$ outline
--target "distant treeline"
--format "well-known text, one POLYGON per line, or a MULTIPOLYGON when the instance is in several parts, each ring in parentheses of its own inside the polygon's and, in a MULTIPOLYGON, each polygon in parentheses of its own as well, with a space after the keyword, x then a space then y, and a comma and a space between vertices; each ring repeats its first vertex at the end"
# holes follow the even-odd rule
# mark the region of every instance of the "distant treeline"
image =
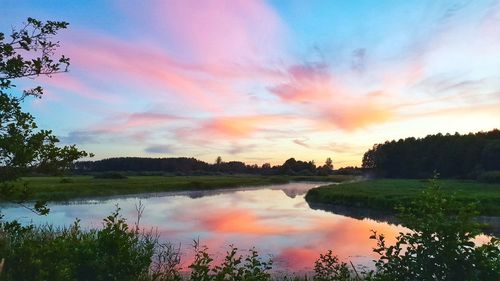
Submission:
POLYGON ((376 176, 385 177, 416 178, 430 178, 435 171, 442 177, 469 178, 475 178, 485 171, 500 171, 500 131, 496 129, 488 132, 471 133, 466 135, 454 134, 444 134, 429 135, 424 138, 407 138, 375 145, 364 154, 362 167, 371 170, 376 176))
MULTIPOLYGON (((333 167, 331 159, 326 161, 324 165, 317 166, 313 161, 303 161, 292 158, 288 159, 281 165, 271 166, 268 162, 260 166, 255 164, 249 165, 239 161, 233 161, 225 162, 219 158, 213 163, 209 163, 193 158, 180 157, 178 158, 151 158, 129 157, 122 157, 120 158, 112 158, 95 161, 83 161, 75 163, 73 172, 78 174, 108 172, 130 172, 138 174, 165 173, 181 175, 212 174, 220 173, 229 174, 258 174, 273 175, 277 174, 296 175, 327 175, 333 173, 333 167)), ((339 173, 349 174, 358 173, 357 168, 349 167, 350 168, 340 170, 339 173)))

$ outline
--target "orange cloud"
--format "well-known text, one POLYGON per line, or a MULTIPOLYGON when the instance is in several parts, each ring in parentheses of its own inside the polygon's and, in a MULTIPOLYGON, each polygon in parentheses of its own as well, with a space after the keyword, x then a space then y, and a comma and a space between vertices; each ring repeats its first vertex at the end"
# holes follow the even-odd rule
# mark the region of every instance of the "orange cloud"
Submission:
POLYGON ((321 124, 320 127, 326 128, 334 126, 349 131, 370 126, 376 124, 383 123, 389 120, 393 116, 394 112, 390 109, 377 104, 364 101, 360 101, 359 103, 352 103, 339 106, 335 106, 330 110, 326 110, 320 113, 320 120, 321 124))
POLYGON ((288 69, 289 77, 288 82, 270 88, 270 91, 287 103, 302 105, 299 109, 308 117, 313 126, 322 130, 334 127, 349 131, 388 121, 394 112, 390 107, 386 105, 387 94, 380 92, 372 92, 359 95, 346 84, 338 83, 332 75, 328 73, 328 66, 324 64, 310 64, 304 65, 294 66, 288 69))
POLYGON ((247 115, 245 116, 230 116, 216 117, 206 120, 200 121, 196 127, 191 129, 179 129, 176 136, 184 141, 186 141, 197 143, 207 143, 216 140, 239 140, 252 137, 259 133, 276 127, 288 121, 292 117, 272 115, 247 115))
POLYGON ((237 138, 246 137, 251 135, 257 131, 259 126, 264 124, 270 120, 265 117, 255 116, 243 116, 241 117, 227 117, 215 118, 203 123, 202 127, 202 131, 206 134, 220 137, 237 138))

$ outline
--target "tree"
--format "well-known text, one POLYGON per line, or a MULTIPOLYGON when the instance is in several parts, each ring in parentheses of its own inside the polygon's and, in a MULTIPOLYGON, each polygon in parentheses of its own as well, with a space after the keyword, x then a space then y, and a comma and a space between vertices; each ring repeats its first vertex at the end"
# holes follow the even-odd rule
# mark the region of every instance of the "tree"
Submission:
MULTIPOLYGON (((28 97, 42 98, 43 88, 39 86, 14 94, 15 80, 22 78, 35 78, 41 75, 50 76, 57 73, 66 72, 71 61, 64 56, 54 59, 54 52, 59 46, 59 41, 52 41, 52 36, 56 35, 59 30, 67 28, 68 23, 64 22, 52 21, 43 22, 29 17, 24 26, 19 30, 13 30, 11 36, 7 37, 0 32, 0 191, 1 200, 13 201, 21 204, 30 196, 27 187, 19 188, 13 182, 29 172, 61 173, 69 169, 74 161, 80 158, 93 155, 79 149, 75 145, 61 147, 57 146, 59 141, 50 130, 39 130, 34 117, 29 113, 23 111, 20 104, 28 97)), ((37 202, 31 210, 45 215, 48 211, 43 202, 37 202)))
POLYGON ((362 167, 370 170, 376 175, 382 177, 421 178, 429 178, 435 170, 444 177, 475 178, 484 171, 492 171, 500 169, 500 130, 494 129, 487 132, 470 133, 465 135, 455 134, 444 134, 429 135, 424 138, 417 138, 411 137, 403 139, 388 141, 382 144, 376 144, 364 154, 362 167))
POLYGON ((218 156, 215 161, 216 164, 219 165, 222 163, 222 160, 221 156, 218 156))
POLYGON ((265 163, 263 164, 262 165, 262 169, 266 170, 271 169, 271 164, 269 163, 265 163))
POLYGON ((329 170, 331 171, 334 168, 332 159, 329 157, 325 160, 325 164, 324 167, 329 170))

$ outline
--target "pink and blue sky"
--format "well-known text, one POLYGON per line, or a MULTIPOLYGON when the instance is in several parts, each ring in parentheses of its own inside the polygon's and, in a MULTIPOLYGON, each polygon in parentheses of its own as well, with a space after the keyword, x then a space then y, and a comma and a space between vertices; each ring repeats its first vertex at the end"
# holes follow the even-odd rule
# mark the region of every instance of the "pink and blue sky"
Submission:
POLYGON ((120 156, 166 157, 189 156, 212 162, 219 155, 225 160, 278 164, 290 157, 323 163, 326 157, 333 157, 335 167, 360 164, 363 153, 375 143, 410 136, 419 137, 436 133, 464 133, 499 128, 500 117, 500 2, 487 0, 467 1, 416 0, 412 1, 262 1, 255 0, 46 1, 2 0, 0 12, 0 30, 8 34, 12 26, 20 26, 29 17, 45 20, 65 20, 71 25, 56 38, 63 44, 60 51, 72 59, 69 73, 16 82, 20 88, 36 83, 43 85, 46 91, 43 99, 28 102, 23 106, 37 117, 39 127, 52 129, 64 143, 74 143, 96 155, 96 159, 120 156))

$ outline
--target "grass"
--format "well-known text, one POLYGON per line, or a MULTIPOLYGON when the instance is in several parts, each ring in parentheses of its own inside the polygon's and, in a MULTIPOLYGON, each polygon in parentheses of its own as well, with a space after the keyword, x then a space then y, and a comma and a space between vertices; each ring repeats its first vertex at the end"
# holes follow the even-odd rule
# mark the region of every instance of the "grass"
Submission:
POLYGON ((215 189, 276 184, 283 184, 292 181, 312 181, 339 182, 353 180, 351 176, 334 175, 330 176, 301 177, 295 176, 269 176, 247 175, 228 175, 224 176, 132 176, 122 179, 109 179, 95 178, 91 176, 51 177, 26 177, 15 183, 21 185, 28 182, 32 200, 63 201, 79 198, 122 195, 144 193, 150 193, 174 191, 195 190, 211 190, 215 189))
MULTIPOLYGON (((346 206, 351 206, 374 209, 393 212, 395 206, 409 204, 427 185, 427 180, 401 179, 378 179, 364 181, 319 187, 309 191, 306 196, 306 200, 311 203, 332 204, 346 206)), ((481 215, 485 215, 500 216, 500 184, 484 183, 476 181, 450 180, 438 180, 443 191, 452 193, 458 201, 466 203, 477 202, 477 208, 481 215)))

